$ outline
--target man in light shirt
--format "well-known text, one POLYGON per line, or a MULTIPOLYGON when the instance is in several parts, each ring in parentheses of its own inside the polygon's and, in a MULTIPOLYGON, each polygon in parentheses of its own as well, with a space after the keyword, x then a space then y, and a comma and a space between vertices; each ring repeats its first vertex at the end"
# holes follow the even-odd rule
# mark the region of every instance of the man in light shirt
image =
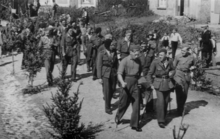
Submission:
POLYGON ((172 56, 173 60, 175 57, 176 51, 178 47, 178 43, 180 43, 181 46, 182 42, 182 38, 178 32, 177 33, 177 29, 173 29, 173 33, 172 31, 170 38, 170 42, 172 50, 172 56))

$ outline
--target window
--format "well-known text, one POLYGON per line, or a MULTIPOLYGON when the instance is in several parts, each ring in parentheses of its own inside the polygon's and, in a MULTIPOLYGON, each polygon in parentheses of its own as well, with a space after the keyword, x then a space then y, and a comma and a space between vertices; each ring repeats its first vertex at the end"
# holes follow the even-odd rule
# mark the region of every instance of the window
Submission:
POLYGON ((166 9, 167 7, 167 0, 158 0, 158 8, 161 9, 166 9))
POLYGON ((86 3, 90 4, 91 2, 91 0, 82 0, 82 3, 86 3))

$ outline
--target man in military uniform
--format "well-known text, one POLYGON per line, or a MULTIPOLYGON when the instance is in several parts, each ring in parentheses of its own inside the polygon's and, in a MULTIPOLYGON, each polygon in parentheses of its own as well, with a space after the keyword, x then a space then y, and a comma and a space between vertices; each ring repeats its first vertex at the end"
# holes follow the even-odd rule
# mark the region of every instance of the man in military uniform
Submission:
MULTIPOLYGON (((150 62, 151 64, 154 58, 155 58, 156 50, 156 45, 157 45, 155 40, 153 38, 153 34, 149 33, 151 34, 149 34, 147 40, 148 38, 147 48, 147 52, 146 50, 148 59, 147 62, 148 64, 146 65, 150 65, 150 62)), ((146 68, 147 72, 149 70, 149 66, 147 70, 146 68)))
POLYGON ((139 58, 140 48, 138 45, 131 44, 129 49, 130 51, 130 55, 122 59, 122 61, 120 63, 118 70, 118 79, 121 85, 121 92, 119 101, 119 105, 117 113, 115 119, 115 121, 117 125, 121 123, 121 119, 126 111, 130 103, 132 103, 132 109, 133 109, 131 117, 130 125, 132 129, 138 131, 136 132, 140 132, 143 130, 141 130, 139 125, 140 115, 140 92, 138 86, 138 80, 141 74, 141 62, 139 58), (126 77, 124 78, 123 79, 123 74, 126 77))
POLYGON ((93 28, 89 28, 88 30, 88 34, 86 35, 85 40, 86 50, 87 48, 86 53, 86 60, 87 68, 87 72, 90 72, 91 71, 92 63, 92 48, 91 39, 94 34, 94 29, 93 28))
POLYGON ((175 72, 174 79, 176 81, 176 85, 175 89, 177 102, 177 109, 178 115, 180 115, 181 116, 183 112, 185 103, 187 98, 188 92, 189 87, 191 78, 190 77, 190 70, 194 69, 195 60, 194 58, 188 51, 189 48, 187 47, 183 47, 181 51, 182 54, 177 56, 174 61, 175 72))
POLYGON ((98 53, 97 62, 97 75, 100 80, 102 80, 103 86, 103 91, 105 103, 105 112, 109 114, 112 114, 111 105, 111 101, 114 93, 116 89, 117 77, 117 71, 118 63, 116 49, 116 43, 111 39, 107 38, 104 42, 104 48, 98 53))
POLYGON ((122 38, 124 39, 118 41, 117 47, 118 59, 121 60, 129 55, 129 49, 131 42, 132 31, 131 30, 127 30, 125 34, 125 38, 122 38))
POLYGON ((157 117, 158 123, 161 128, 165 128, 165 117, 167 112, 167 108, 170 96, 171 91, 174 87, 174 85, 170 78, 172 77, 174 71, 173 62, 173 61, 167 57, 166 58, 167 52, 167 50, 165 49, 161 49, 159 52, 159 58, 154 60, 151 65, 150 68, 150 69, 147 75, 147 79, 150 84, 152 88, 156 90, 157 98, 156 106, 157 110, 157 117), (153 81, 153 76, 155 77, 153 81))
MULTIPOLYGON (((151 88, 150 84, 146 81, 146 77, 151 64, 151 60, 147 53, 147 44, 144 42, 142 42, 141 46, 141 50, 140 57, 142 68, 142 73, 143 77, 139 80, 139 84, 141 85, 141 88, 143 88, 143 92, 145 97, 146 106, 145 108, 146 112, 150 112, 153 111, 153 90, 151 88)), ((143 101, 142 104, 143 105, 143 101)), ((143 107, 141 107, 143 108, 145 107, 143 107)))
POLYGON ((97 73, 96 64, 97 60, 98 48, 103 44, 104 38, 101 34, 102 29, 99 27, 97 29, 96 27, 95 33, 94 37, 93 35, 90 41, 92 45, 92 62, 93 66, 92 68, 93 80, 96 80, 97 78, 97 73))
POLYGON ((68 27, 66 31, 66 33, 61 42, 62 49, 63 61, 63 76, 65 75, 66 71, 67 68, 69 63, 71 62, 71 75, 72 81, 76 82, 76 71, 78 59, 76 45, 76 41, 72 36, 73 31, 71 27, 68 27))
POLYGON ((211 40, 211 32, 212 31, 208 30, 208 26, 204 26, 204 28, 203 26, 204 30, 201 35, 201 39, 199 40, 201 40, 200 44, 202 56, 202 60, 205 60, 206 62, 206 66, 204 67, 208 68, 210 64, 212 57, 212 49, 213 51, 211 40))
POLYGON ((49 86, 52 86, 53 84, 52 72, 53 72, 55 60, 55 55, 54 48, 52 47, 57 47, 58 44, 55 41, 53 37, 53 29, 51 28, 47 28, 45 32, 45 35, 40 38, 39 47, 43 47, 43 51, 44 65, 45 65, 47 81, 49 86))

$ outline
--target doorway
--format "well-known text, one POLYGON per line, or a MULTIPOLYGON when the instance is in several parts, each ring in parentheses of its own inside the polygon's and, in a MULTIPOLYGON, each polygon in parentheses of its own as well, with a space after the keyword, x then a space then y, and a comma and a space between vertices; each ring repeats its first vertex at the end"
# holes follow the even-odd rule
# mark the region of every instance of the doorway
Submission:
POLYGON ((180 0, 180 14, 179 12, 180 16, 184 16, 184 0, 180 0))

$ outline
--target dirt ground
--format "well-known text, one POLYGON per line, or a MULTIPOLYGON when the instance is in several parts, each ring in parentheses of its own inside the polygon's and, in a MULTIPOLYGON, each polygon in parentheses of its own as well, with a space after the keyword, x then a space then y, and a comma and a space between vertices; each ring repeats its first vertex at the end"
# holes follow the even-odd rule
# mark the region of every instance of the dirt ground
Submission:
MULTIPOLYGON (((3 139, 5 134, 11 139, 15 138, 20 139, 20 138, 29 139, 49 139, 48 135, 46 131, 50 130, 47 120, 42 111, 42 106, 47 103, 51 104, 51 94, 56 93, 56 87, 50 88, 45 88, 44 92, 32 95, 24 94, 20 91, 27 86, 27 80, 23 71, 20 70, 22 54, 15 56, 15 76, 10 75, 12 68, 11 57, 4 58, 4 63, 0 65, 1 75, 0 80, 1 86, 1 105, 0 110, 1 110, 0 124, 4 126, 0 126, 0 138, 3 139), (2 119, 3 124, 1 124, 2 119)), ((131 114, 131 108, 130 106, 123 118, 126 124, 120 125, 116 129, 116 124, 114 123, 114 119, 117 109, 114 110, 113 115, 106 114, 104 110, 104 104, 102 91, 102 87, 97 81, 93 81, 91 74, 86 72, 86 65, 82 65, 78 67, 77 74, 82 78, 78 82, 74 83, 70 92, 71 96, 75 92, 78 85, 82 80, 83 84, 80 88, 80 100, 84 98, 82 109, 80 114, 82 115, 81 122, 88 124, 92 122, 94 124, 103 124, 102 132, 97 133, 97 139, 141 139, 145 138, 152 139, 169 139, 173 138, 172 131, 173 127, 175 126, 179 127, 181 121, 181 117, 176 117, 175 112, 176 106, 175 93, 170 94, 172 98, 171 105, 171 110, 167 118, 167 126, 164 130, 158 127, 155 114, 149 113, 142 115, 142 119, 141 124, 143 132, 139 133, 130 129, 129 125, 129 121, 131 114)), ((189 129, 186 134, 184 139, 204 139, 219 138, 220 134, 220 117, 219 119, 220 111, 220 104, 219 97, 211 95, 205 92, 189 91, 189 94, 186 106, 187 113, 184 120, 184 124, 189 124, 189 129)), ((46 80, 44 67, 34 80, 34 85, 42 85, 46 80)), ((57 63, 53 74, 55 79, 59 76, 59 72, 58 68, 61 64, 57 63)), ((118 100, 119 99, 114 99, 112 103, 116 105, 118 100)), ((70 74, 70 67, 68 67, 68 74, 70 74)), ((156 96, 154 92, 154 98, 156 101, 156 96)))

